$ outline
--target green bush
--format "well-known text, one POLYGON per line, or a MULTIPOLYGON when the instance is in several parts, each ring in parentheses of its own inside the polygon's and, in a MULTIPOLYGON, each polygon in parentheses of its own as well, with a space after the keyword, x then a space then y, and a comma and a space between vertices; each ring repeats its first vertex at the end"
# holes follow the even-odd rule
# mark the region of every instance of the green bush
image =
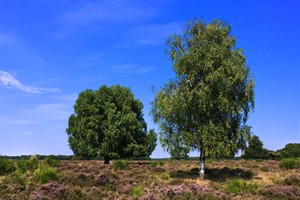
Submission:
POLYGON ((50 166, 55 167, 59 167, 60 166, 60 162, 52 157, 53 156, 49 156, 45 158, 45 163, 49 165, 50 166))
POLYGON ((3 179, 4 183, 7 184, 13 184, 11 183, 22 185, 20 186, 25 186, 27 182, 27 179, 26 174, 25 174, 21 171, 20 170, 16 170, 15 172, 10 174, 3 179))
POLYGON ((155 161, 152 161, 148 164, 152 167, 156 167, 159 163, 155 161))
POLYGON ((257 193, 258 191, 258 185, 255 183, 248 183, 245 181, 243 181, 235 179, 230 179, 232 180, 227 180, 226 187, 226 188, 228 192, 236 194, 237 193, 244 192, 257 193))
POLYGON ((165 172, 161 174, 160 177, 162 180, 169 180, 170 178, 170 174, 166 172, 165 172))
POLYGON ((27 161, 23 159, 19 160, 17 162, 17 167, 19 171, 23 172, 23 173, 27 171, 27 161))
POLYGON ((141 186, 137 186, 133 188, 133 195, 135 199, 139 199, 142 195, 142 187, 141 186))
POLYGON ((159 165, 162 166, 165 164, 163 161, 159 161, 159 165))
POLYGON ((37 169, 35 170, 34 175, 35 179, 40 183, 43 184, 49 182, 51 180, 58 180, 59 176, 58 172, 54 169, 51 167, 47 165, 42 165, 37 169))
POLYGON ((37 156, 31 156, 27 162, 27 169, 31 171, 35 170, 37 169, 39 165, 39 161, 37 156))
POLYGON ((280 167, 282 168, 289 169, 295 169, 300 168, 300 160, 297 158, 285 158, 287 159, 282 159, 280 163, 280 167))
POLYGON ((17 169, 16 168, 12 160, 2 159, 0 159, 0 176, 3 175, 5 175, 13 172, 17 169))
POLYGON ((129 164, 129 162, 127 161, 119 160, 115 160, 113 163, 113 169, 116 171, 117 170, 130 169, 129 164))

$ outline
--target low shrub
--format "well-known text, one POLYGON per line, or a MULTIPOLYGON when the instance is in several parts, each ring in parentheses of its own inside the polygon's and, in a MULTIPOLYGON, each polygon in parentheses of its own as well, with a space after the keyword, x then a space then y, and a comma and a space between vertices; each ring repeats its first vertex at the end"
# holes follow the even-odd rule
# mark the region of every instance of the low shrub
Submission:
POLYGON ((35 179, 40 183, 43 184, 49 182, 51 180, 58 180, 59 176, 58 172, 54 169, 51 167, 47 165, 42 165, 37 169, 35 170, 34 175, 35 179))
POLYGON ((55 167, 59 167, 60 166, 60 162, 51 156, 49 156, 45 158, 45 163, 49 165, 50 166, 55 167))
POLYGON ((226 187, 227 191, 231 193, 237 193, 244 192, 257 193, 258 191, 258 185, 256 183, 252 183, 235 179, 230 179, 232 180, 227 180, 226 187))
POLYGON ((0 176, 12 173, 13 172, 17 169, 16 168, 12 160, 4 159, 0 159, 0 176))
POLYGON ((25 186, 27 182, 27 178, 26 174, 24 174, 21 170, 17 170, 12 173, 6 176, 5 175, 4 182, 4 183, 9 184, 17 184, 21 186, 25 186))
POLYGON ((142 190, 144 189, 140 186, 135 186, 133 189, 133 196, 135 199, 139 199, 142 195, 142 190))
POLYGON ((116 159, 113 163, 113 168, 115 171, 118 170, 130 169, 129 165, 129 161, 117 160, 116 159))
POLYGON ((286 159, 282 159, 279 166, 282 168, 289 169, 295 169, 300 168, 300 160, 297 158, 284 158, 286 159))
POLYGON ((155 161, 152 161, 148 164, 152 167, 156 167, 159 163, 155 161))
POLYGON ((159 165, 162 166, 165 164, 163 161, 159 161, 159 165))
POLYGON ((292 185, 300 187, 300 175, 293 174, 284 179, 283 183, 287 184, 288 185, 292 185))
POLYGON ((269 199, 279 199, 298 200, 300 196, 300 188, 295 186, 289 185, 280 186, 282 185, 277 185, 275 186, 268 186, 264 188, 260 191, 260 193, 269 199))
POLYGON ((37 156, 31 156, 27 162, 27 169, 31 171, 33 171, 37 169, 39 165, 39 161, 37 156))
POLYGON ((19 170, 24 173, 25 172, 27 171, 27 160, 22 159, 17 161, 17 166, 18 170, 19 170))
POLYGON ((267 167, 262 167, 259 169, 263 172, 269 172, 271 170, 267 167))
POLYGON ((169 173, 165 172, 161 174, 160 177, 162 180, 169 180, 171 176, 170 175, 169 173))

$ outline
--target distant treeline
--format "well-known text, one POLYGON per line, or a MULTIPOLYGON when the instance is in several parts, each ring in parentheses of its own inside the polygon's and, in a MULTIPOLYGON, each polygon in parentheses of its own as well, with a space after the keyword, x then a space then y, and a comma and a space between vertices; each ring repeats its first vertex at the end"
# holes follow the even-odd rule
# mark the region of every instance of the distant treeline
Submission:
MULTIPOLYGON (((62 160, 69 160, 73 159, 73 155, 35 155, 39 160, 43 160, 48 157, 52 157, 53 159, 62 160)), ((6 156, 6 155, 4 156, 0 155, 0 158, 4 159, 21 160, 21 159, 28 160, 31 156, 32 158, 32 155, 28 155, 14 156, 6 156)))

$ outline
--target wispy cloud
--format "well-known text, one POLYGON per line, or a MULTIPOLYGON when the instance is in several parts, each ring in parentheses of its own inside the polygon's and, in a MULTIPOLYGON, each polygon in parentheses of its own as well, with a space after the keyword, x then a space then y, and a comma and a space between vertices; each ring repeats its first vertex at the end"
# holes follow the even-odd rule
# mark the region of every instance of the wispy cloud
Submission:
POLYGON ((112 68, 113 69, 115 73, 125 74, 129 74, 142 75, 154 70, 156 68, 152 67, 141 67, 137 65, 133 64, 126 64, 122 65, 117 65, 112 68))
POLYGON ((67 120, 71 113, 72 105, 71 103, 51 103, 47 104, 42 104, 38 105, 29 112, 44 116, 46 118, 54 120, 67 120))
POLYGON ((29 93, 36 93, 38 94, 43 93, 56 92, 60 92, 60 90, 56 88, 46 88, 30 86, 22 84, 21 82, 12 75, 9 73, 4 71, 0 71, 0 84, 1 84, 8 87, 17 89, 24 92, 29 93))
POLYGON ((134 29, 132 33, 131 34, 135 39, 137 44, 144 45, 154 45, 163 44, 166 42, 166 38, 172 34, 177 33, 180 31, 183 24, 183 22, 179 21, 175 21, 177 22, 173 22, 162 24, 153 24, 141 26, 134 29))
POLYGON ((1 33, 0 31, 0 44, 16 44, 17 42, 17 40, 14 35, 13 35, 9 33, 1 33))
POLYGON ((31 120, 23 120, 25 119, 17 120, 16 119, 10 120, 0 119, 0 123, 2 124, 11 125, 32 125, 34 122, 31 120))
POLYGON ((144 3, 143 1, 135 1, 105 0, 100 1, 84 1, 79 3, 75 3, 70 5, 71 8, 61 16, 59 22, 61 25, 61 29, 56 32, 55 34, 57 38, 62 38, 71 33, 78 30, 87 30, 81 28, 86 27, 92 27, 92 29, 95 29, 95 25, 96 23, 98 28, 103 28, 105 26, 117 23, 128 24, 132 24, 140 22, 157 17, 159 13, 156 8, 155 8, 148 3, 144 3))

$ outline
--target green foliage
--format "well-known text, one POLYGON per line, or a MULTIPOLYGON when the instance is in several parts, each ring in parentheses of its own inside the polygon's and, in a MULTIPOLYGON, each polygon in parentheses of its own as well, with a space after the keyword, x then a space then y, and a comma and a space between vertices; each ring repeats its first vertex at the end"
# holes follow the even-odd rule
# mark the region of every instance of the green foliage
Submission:
POLYGON ((189 158, 188 153, 190 152, 190 148, 186 146, 180 146, 175 144, 175 145, 172 146, 169 150, 171 157, 176 160, 187 159, 189 158))
POLYGON ((115 171, 118 170, 130 169, 129 162, 130 161, 124 160, 126 161, 120 160, 115 160, 113 163, 113 168, 115 171))
POLYGON ((17 170, 10 174, 6 176, 5 177, 3 181, 5 182, 3 183, 9 184, 14 183, 12 184, 17 184, 21 186, 25 186, 28 180, 27 179, 27 175, 22 171, 18 169, 19 170, 17 170))
POLYGON ((17 161, 17 167, 19 171, 23 172, 23 173, 27 171, 27 160, 21 159, 17 161))
POLYGON ((236 179, 227 180, 227 181, 225 186, 228 191, 228 192, 236 194, 239 193, 243 192, 258 193, 258 189, 259 189, 258 185, 256 183, 252 183, 236 179))
POLYGON ((260 161, 262 161, 262 159, 266 159, 270 158, 270 151, 267 151, 269 150, 263 148, 263 144, 261 140, 260 140, 258 136, 254 135, 250 138, 248 147, 245 150, 243 156, 242 154, 242 158, 247 159, 255 159, 259 162, 260 161))
POLYGON ((171 177, 169 173, 165 172, 161 174, 160 177, 162 180, 169 180, 171 177))
POLYGON ((38 168, 39 164, 39 161, 37 156, 31 156, 27 162, 27 169, 31 171, 32 171, 38 168))
POLYGON ((277 152, 282 155, 281 156, 285 158, 292 157, 300 157, 300 143, 290 143, 288 144, 282 149, 277 151, 277 152))
POLYGON ((141 186, 135 186, 133 189, 133 195, 135 199, 139 199, 142 195, 143 189, 141 186))
POLYGON ((11 160, 4 159, 0 159, 0 176, 8 174, 13 172, 17 169, 16 168, 13 161, 11 160))
POLYGON ((162 166, 165 164, 163 161, 159 161, 159 165, 162 166))
POLYGON ((280 163, 280 167, 282 168, 289 169, 296 169, 300 168, 300 159, 298 158, 284 158, 286 159, 282 159, 280 163))
POLYGON ((152 167, 156 167, 159 163, 155 161, 152 161, 148 164, 152 167))
POLYGON ((70 115, 68 128, 66 130, 69 136, 69 144, 75 155, 85 158, 104 158, 106 163, 111 159, 142 157, 149 157, 153 151, 156 145, 156 135, 153 129, 147 132, 147 128, 142 111, 143 105, 139 100, 135 99, 130 89, 119 85, 108 87, 104 85, 95 91, 91 90, 86 90, 80 93, 74 107, 74 114, 70 115))
POLYGON ((59 176, 59 173, 53 168, 47 165, 40 165, 34 172, 34 177, 39 183, 43 184, 48 182, 52 180, 58 180, 59 176))
POLYGON ((53 157, 51 156, 49 156, 45 158, 45 163, 52 167, 59 167, 60 166, 60 162, 53 157))
POLYGON ((249 72, 249 68, 246 64, 246 60, 242 49, 236 48, 236 38, 231 35, 231 26, 225 24, 225 22, 216 20, 211 23, 206 23, 200 20, 194 20, 187 24, 183 34, 179 35, 177 34, 173 35, 168 38, 166 52, 168 53, 173 64, 173 69, 175 73, 175 78, 171 80, 158 91, 152 104, 152 113, 155 123, 158 123, 161 131, 160 136, 160 141, 165 149, 175 149, 178 147, 189 147, 190 150, 194 150, 202 152, 201 159, 205 160, 205 156, 214 157, 232 157, 240 149, 245 147, 250 133, 250 127, 246 125, 249 112, 254 109, 254 82, 249 72))

